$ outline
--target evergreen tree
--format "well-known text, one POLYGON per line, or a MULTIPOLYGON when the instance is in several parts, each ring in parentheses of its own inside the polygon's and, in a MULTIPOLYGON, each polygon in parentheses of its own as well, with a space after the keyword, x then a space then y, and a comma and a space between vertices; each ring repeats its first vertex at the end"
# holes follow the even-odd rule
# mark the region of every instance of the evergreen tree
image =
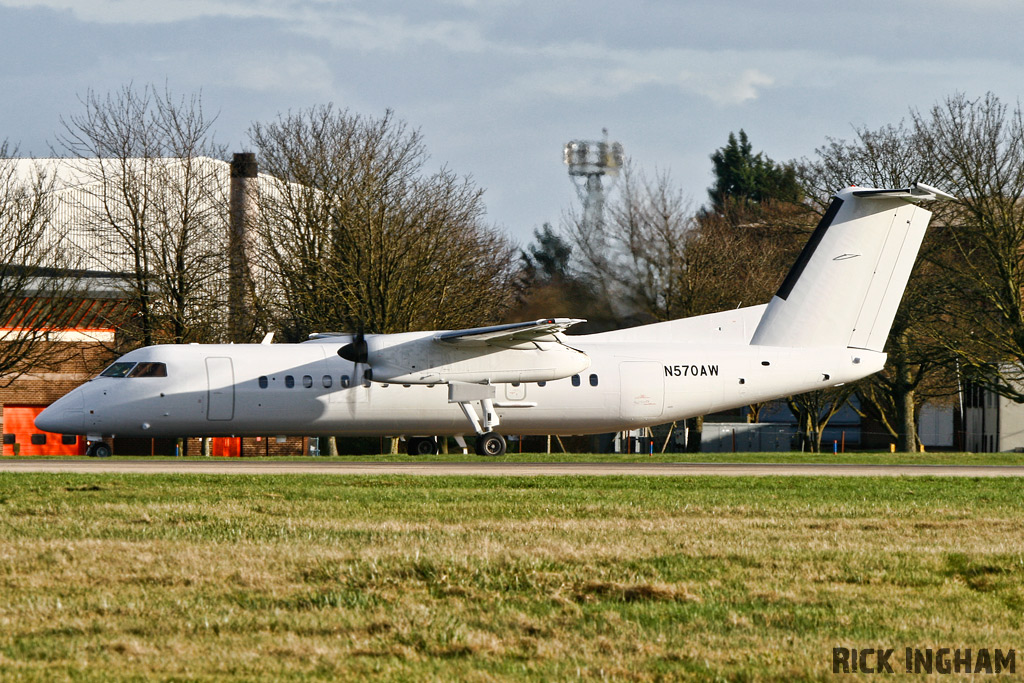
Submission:
POLYGON ((711 212, 723 213, 729 203, 736 202, 746 206, 763 204, 770 201, 798 202, 803 196, 793 163, 778 164, 761 153, 753 154, 752 147, 745 131, 741 129, 738 138, 731 132, 727 144, 713 153, 711 157, 714 167, 715 183, 708 191, 711 202, 711 212))
POLYGON ((534 242, 529 245, 526 250, 522 250, 520 257, 523 269, 529 279, 545 283, 558 282, 565 282, 570 279, 569 268, 570 258, 573 250, 571 245, 554 232, 550 223, 545 223, 541 229, 534 229, 534 242))

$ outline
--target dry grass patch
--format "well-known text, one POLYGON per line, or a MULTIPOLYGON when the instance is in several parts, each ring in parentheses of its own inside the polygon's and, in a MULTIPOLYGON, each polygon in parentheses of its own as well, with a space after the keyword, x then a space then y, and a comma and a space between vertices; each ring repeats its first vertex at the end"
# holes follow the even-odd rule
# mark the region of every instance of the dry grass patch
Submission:
POLYGON ((547 680, 571 678, 821 680, 829 670, 831 647, 969 643, 976 647, 1012 647, 1024 634, 1018 615, 1024 604, 1024 525, 1017 485, 1011 480, 866 479, 452 478, 0 475, 0 678, 110 680, 221 679, 547 680))

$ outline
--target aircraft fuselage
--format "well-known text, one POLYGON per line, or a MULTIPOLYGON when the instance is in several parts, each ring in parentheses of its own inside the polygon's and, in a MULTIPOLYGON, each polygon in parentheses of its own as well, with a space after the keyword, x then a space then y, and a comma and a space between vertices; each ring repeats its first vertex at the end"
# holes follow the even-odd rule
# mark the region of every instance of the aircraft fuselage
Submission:
MULTIPOLYGON (((91 440, 109 436, 196 436, 459 435, 475 433, 459 405, 450 402, 447 384, 403 384, 360 381, 364 369, 336 354, 347 338, 338 341, 289 344, 182 345, 148 347, 128 353, 117 362, 164 364, 166 376, 98 376, 57 401, 36 421, 46 431, 86 434, 91 440)), ((503 432, 511 434, 588 434, 649 426, 851 381, 880 370, 886 355, 861 349, 768 347, 733 344, 604 341, 578 336, 563 339, 590 358, 590 367, 577 375, 552 381, 496 384, 493 402, 503 432)))

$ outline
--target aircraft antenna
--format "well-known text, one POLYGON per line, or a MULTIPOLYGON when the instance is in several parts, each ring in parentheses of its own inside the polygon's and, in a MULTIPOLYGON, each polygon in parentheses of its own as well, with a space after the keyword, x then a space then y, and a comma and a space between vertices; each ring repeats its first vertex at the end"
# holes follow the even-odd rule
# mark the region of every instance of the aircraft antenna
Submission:
POLYGON ((599 230, 603 227, 605 196, 605 189, 602 182, 603 176, 612 180, 616 178, 624 160, 622 145, 618 142, 609 142, 607 128, 604 128, 602 141, 574 140, 565 144, 563 150, 563 161, 568 167, 568 172, 583 205, 583 221, 588 233, 599 230))

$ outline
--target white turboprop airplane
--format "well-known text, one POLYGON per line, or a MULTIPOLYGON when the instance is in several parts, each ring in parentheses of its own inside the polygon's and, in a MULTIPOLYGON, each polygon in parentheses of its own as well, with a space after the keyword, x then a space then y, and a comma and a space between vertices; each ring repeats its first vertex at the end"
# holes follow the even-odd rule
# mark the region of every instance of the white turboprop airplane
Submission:
POLYGON ((50 432, 87 435, 90 455, 104 457, 112 452, 104 439, 111 436, 405 435, 410 454, 436 453, 438 436, 476 435, 476 453, 500 456, 507 445, 497 430, 524 435, 601 433, 654 425, 854 381, 884 368, 883 348, 931 215, 917 203, 951 196, 920 183, 907 189, 849 188, 839 191, 778 291, 768 304, 598 334, 567 336, 562 333, 579 319, 556 319, 462 330, 376 335, 317 335, 301 344, 165 345, 136 349, 117 360, 100 375, 61 398, 35 418, 37 428, 50 432))

